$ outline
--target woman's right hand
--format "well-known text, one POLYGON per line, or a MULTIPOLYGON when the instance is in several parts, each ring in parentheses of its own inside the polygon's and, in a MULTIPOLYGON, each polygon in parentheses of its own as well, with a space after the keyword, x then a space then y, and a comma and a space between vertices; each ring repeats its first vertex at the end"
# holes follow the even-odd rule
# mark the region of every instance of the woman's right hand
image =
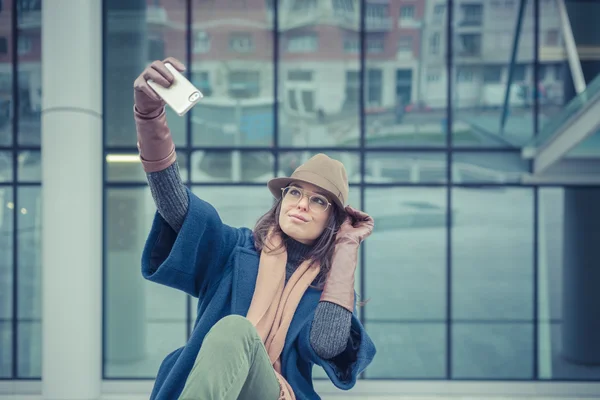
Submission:
POLYGON ((163 87, 168 88, 172 84, 174 77, 164 64, 169 62, 176 69, 181 72, 185 71, 185 66, 178 60, 172 57, 168 57, 162 61, 155 61, 145 68, 139 76, 134 80, 134 102, 136 110, 141 114, 145 115, 150 114, 165 106, 165 103, 148 84, 147 80, 152 80, 163 87))

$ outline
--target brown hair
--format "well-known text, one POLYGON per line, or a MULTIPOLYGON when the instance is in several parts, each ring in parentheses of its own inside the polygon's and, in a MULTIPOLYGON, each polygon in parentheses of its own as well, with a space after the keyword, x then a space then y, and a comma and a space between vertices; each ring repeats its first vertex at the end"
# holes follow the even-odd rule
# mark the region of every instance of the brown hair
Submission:
MULTIPOLYGON (((321 266, 321 270, 317 279, 316 283, 321 289, 324 284, 330 270, 335 246, 336 233, 346 217, 345 211, 339 208, 336 204, 332 204, 332 209, 323 232, 316 240, 311 250, 305 257, 313 263, 318 260, 321 266)), ((267 243, 267 236, 272 228, 274 234, 279 234, 283 238, 282 247, 290 237, 281 230, 279 223, 279 216, 281 208, 282 199, 278 199, 274 204, 271 209, 264 214, 257 222, 253 231, 255 246, 256 250, 260 252, 266 247, 271 251, 279 249, 271 249, 267 243)))

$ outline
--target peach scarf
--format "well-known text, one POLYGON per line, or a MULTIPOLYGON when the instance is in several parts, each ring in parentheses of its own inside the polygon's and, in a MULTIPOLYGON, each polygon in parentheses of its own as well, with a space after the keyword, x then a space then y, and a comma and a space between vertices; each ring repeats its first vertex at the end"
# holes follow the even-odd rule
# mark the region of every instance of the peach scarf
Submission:
POLYGON ((269 246, 261 251, 259 269, 255 289, 247 317, 256 328, 265 346, 281 388, 280 399, 287 400, 295 400, 295 396, 291 387, 281 374, 281 355, 289 327, 297 307, 306 290, 314 280, 320 271, 320 264, 314 263, 311 267, 309 261, 304 261, 291 276, 287 284, 285 282, 286 273, 287 253, 284 247, 277 252, 273 251, 280 246, 282 242, 281 236, 271 232, 267 239, 269 246))

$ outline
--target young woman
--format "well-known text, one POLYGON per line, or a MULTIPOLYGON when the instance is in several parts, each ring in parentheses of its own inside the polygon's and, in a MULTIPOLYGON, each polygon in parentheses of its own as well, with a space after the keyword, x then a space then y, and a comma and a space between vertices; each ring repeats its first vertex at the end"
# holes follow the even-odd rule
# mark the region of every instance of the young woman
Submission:
MULTIPOLYGON (((316 155, 295 170, 290 177, 272 179, 267 186, 278 201, 261 217, 253 231, 247 228, 234 228, 223 223, 214 207, 195 196, 182 182, 177 168, 175 148, 166 121, 164 103, 146 83, 149 78, 167 88, 174 79, 164 65, 167 61, 182 72, 185 68, 177 59, 169 58, 149 65, 134 82, 134 111, 140 155, 157 208, 157 212, 142 255, 142 273, 146 279, 178 289, 199 299, 195 326, 187 344, 169 354, 159 368, 151 399, 319 399, 312 385, 312 366, 321 365, 336 387, 347 390, 353 387, 359 374, 370 364, 376 352, 374 345, 356 316, 354 280, 359 245, 373 230, 373 219, 367 215, 346 205, 349 187, 344 165, 322 154, 316 155)), ((239 199, 239 206, 244 208, 244 199, 239 199)))

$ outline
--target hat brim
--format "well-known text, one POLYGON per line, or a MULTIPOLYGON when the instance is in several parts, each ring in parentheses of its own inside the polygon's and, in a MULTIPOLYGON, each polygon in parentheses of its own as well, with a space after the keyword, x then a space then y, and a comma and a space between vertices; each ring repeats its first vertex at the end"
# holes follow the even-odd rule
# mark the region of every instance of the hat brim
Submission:
POLYGON ((282 196, 282 189, 288 186, 293 182, 299 182, 317 186, 325 192, 327 193, 327 197, 341 209, 344 209, 344 206, 338 198, 332 192, 313 182, 306 180, 296 178, 286 177, 282 177, 280 178, 274 178, 268 181, 267 185, 270 191, 276 199, 280 199, 282 196))

